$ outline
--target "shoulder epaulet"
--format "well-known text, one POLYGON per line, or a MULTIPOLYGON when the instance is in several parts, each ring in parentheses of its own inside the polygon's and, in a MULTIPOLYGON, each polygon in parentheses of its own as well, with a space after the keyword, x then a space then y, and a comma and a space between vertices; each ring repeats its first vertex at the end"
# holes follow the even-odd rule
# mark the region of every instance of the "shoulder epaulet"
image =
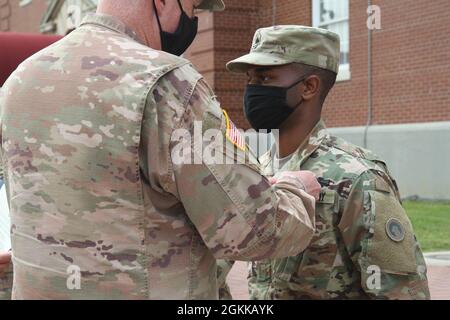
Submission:
POLYGON ((381 158, 371 151, 359 146, 353 144, 348 142, 341 138, 332 136, 330 137, 332 140, 333 144, 332 146, 345 152, 355 157, 364 159, 372 161, 382 161, 381 158))

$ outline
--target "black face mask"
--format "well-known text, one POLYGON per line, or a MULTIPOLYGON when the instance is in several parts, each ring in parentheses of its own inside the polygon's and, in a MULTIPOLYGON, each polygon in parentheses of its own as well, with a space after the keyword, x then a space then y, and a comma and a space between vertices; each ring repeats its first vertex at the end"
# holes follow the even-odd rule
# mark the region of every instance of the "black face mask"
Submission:
POLYGON ((157 13, 156 6, 154 0, 153 0, 153 4, 158 23, 160 30, 160 34, 162 50, 163 51, 179 56, 183 54, 187 50, 194 40, 197 34, 198 28, 198 17, 191 18, 184 12, 180 0, 178 2, 181 12, 179 24, 177 29, 175 33, 171 33, 163 31, 158 14, 157 13))
POLYGON ((290 107, 287 102, 287 96, 288 90, 294 87, 305 80, 307 78, 303 77, 298 81, 288 87, 281 87, 257 85, 247 85, 244 100, 244 109, 246 117, 254 129, 257 130, 266 129, 269 133, 273 129, 279 129, 282 124, 295 110, 303 101, 299 102, 295 107, 290 107))

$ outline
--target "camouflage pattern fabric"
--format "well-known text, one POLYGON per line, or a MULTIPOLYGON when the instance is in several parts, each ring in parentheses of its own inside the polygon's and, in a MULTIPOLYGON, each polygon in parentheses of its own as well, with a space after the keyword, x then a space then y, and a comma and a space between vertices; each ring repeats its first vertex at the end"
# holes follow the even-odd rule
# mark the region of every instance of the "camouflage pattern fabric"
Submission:
POLYGON ((233 296, 232 295, 229 287, 227 283, 227 277, 231 270, 234 264, 234 261, 230 261, 221 259, 217 261, 217 281, 219 285, 219 299, 222 300, 233 300, 233 296))
POLYGON ((4 272, 0 271, 0 300, 11 300, 12 287, 13 281, 13 266, 14 265, 10 264, 9 268, 3 271, 4 272))
MULTIPOLYGON (((300 254, 292 257, 251 263, 249 282, 251 299, 430 299, 425 262, 418 242, 414 234, 410 221, 401 205, 397 185, 390 175, 384 162, 368 150, 352 145, 342 139, 329 135, 322 120, 291 159, 281 170, 311 170, 317 175, 322 186, 321 198, 316 205, 316 231, 308 248, 300 254)), ((261 158, 265 173, 268 177, 274 174, 273 157, 273 150, 261 158)))
MULTIPOLYGON (((60 41, 29 58, 12 74, 1 91, 0 104, 1 112, 2 164, 11 213, 14 274, 13 299, 218 299, 216 259, 257 260, 296 255, 307 246, 314 232, 314 199, 300 188, 301 182, 289 179, 273 186, 261 175, 258 164, 189 164, 187 157, 183 163, 174 163, 172 156, 179 144, 172 138, 176 129, 194 135, 196 121, 202 124, 203 134, 209 129, 227 130, 226 120, 212 90, 187 60, 146 47, 129 28, 115 18, 105 15, 89 15, 78 29, 60 41)), ((228 156, 224 149, 235 147, 227 140, 222 152, 228 156)), ((199 147, 193 143, 194 157, 198 155, 199 147)), ((190 140, 183 140, 184 146, 191 145, 190 140)), ((246 157, 253 158, 247 149, 246 157)))

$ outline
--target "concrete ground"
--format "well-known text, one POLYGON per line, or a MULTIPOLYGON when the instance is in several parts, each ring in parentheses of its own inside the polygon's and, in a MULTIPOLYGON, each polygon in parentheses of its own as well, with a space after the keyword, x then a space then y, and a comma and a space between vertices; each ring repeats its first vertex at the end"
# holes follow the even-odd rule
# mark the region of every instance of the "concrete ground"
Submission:
MULTIPOLYGON (((435 254, 427 254, 428 274, 429 285, 432 299, 435 300, 450 300, 450 259, 450 252, 445 255, 441 253, 439 257, 436 258, 435 254)), ((245 262, 237 262, 228 276, 228 283, 234 299, 237 300, 248 300, 247 281, 247 267, 245 262)))
POLYGON ((448 252, 434 252, 425 254, 425 258, 427 262, 428 268, 428 273, 429 283, 431 294, 433 300, 450 300, 450 251, 448 252))

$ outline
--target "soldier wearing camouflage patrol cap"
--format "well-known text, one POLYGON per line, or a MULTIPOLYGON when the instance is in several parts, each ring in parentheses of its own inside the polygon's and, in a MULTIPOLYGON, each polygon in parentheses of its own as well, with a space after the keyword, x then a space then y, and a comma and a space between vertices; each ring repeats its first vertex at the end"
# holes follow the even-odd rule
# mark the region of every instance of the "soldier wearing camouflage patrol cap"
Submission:
POLYGON ((314 195, 320 187, 312 172, 280 174, 278 183, 271 184, 261 173, 257 161, 227 165, 238 156, 238 148, 247 160, 253 157, 232 122, 221 108, 211 88, 188 61, 178 56, 189 46, 196 34, 197 23, 193 7, 216 10, 223 9, 223 1, 179 0, 134 0, 130 1, 100 0, 97 14, 88 15, 79 28, 60 41, 29 58, 9 78, 0 92, 1 126, 1 157, 11 214, 14 275, 13 299, 216 299, 218 295, 216 280, 216 258, 251 260, 294 255, 306 247, 314 231, 314 195), (215 138, 227 136, 222 146, 215 150, 224 162, 208 162, 203 158, 191 164, 208 144, 206 140, 195 140, 199 127, 200 135, 215 132, 215 138), (180 145, 191 152, 178 152, 180 145))
MULTIPOLYGON (((245 95, 245 113, 250 123, 257 129, 279 129, 279 143, 260 159, 266 176, 270 176, 286 170, 310 170, 317 175, 322 186, 320 199, 316 204, 316 230, 312 241, 302 253, 296 256, 251 263, 249 274, 250 299, 429 299, 425 262, 410 221, 401 205, 397 184, 390 174, 384 161, 370 151, 354 145, 330 134, 321 118, 323 104, 336 79, 339 63, 340 48, 338 35, 326 30, 301 26, 278 26, 257 30, 250 53, 227 64, 229 70, 235 72, 247 72, 248 84, 245 95)), ((219 265, 219 280, 224 278, 231 264, 221 261, 219 265)), ((229 298, 227 287, 223 285, 220 292, 222 298, 229 298)))

